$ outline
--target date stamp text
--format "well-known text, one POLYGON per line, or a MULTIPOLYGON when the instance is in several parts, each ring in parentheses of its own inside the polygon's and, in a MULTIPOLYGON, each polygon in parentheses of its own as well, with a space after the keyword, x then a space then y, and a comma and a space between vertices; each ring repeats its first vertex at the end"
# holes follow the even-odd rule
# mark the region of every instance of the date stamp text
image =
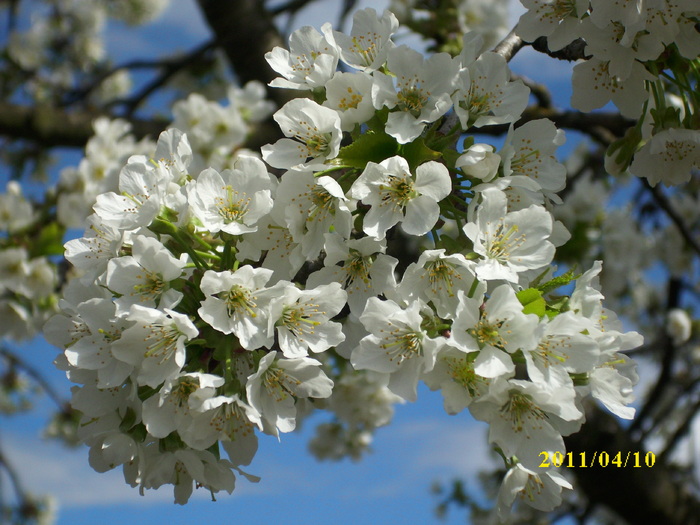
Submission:
POLYGON ((585 452, 576 453, 570 452, 565 453, 557 452, 551 453, 544 451, 538 454, 543 459, 539 467, 544 468, 552 467, 583 468, 587 468, 596 466, 603 467, 612 467, 621 468, 630 467, 634 468, 653 467, 657 458, 654 453, 650 451, 645 453, 628 451, 624 452, 610 453, 606 451, 594 452, 592 455, 585 452))

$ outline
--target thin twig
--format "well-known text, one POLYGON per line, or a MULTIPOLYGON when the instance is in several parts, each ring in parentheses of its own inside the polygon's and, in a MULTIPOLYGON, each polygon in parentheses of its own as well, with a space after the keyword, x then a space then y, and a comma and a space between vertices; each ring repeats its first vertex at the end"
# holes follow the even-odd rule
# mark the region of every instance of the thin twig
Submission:
POLYGON ((668 457, 673 451, 678 443, 684 436, 688 434, 690 427, 696 416, 700 410, 700 398, 694 404, 686 416, 682 424, 678 426, 678 427, 667 443, 663 451, 658 456, 658 460, 665 462, 668 457))
POLYGON ((172 58, 173 57, 159 60, 135 60, 118 65, 108 69, 99 74, 86 86, 74 90, 68 93, 68 97, 59 105, 66 107, 85 98, 96 89, 108 78, 120 70, 155 69, 165 68, 182 60, 182 57, 172 58))
POLYGON ((4 467, 4 469, 15 491, 17 498, 20 503, 23 503, 27 500, 26 493, 23 488, 20 478, 16 471, 13 467, 7 460, 1 448, 0 450, 0 467, 4 467))
MULTIPOLYGON (((638 430, 644 435, 648 434, 654 425, 647 429, 643 428, 644 423, 663 396, 664 391, 668 388, 671 379, 673 366, 677 350, 676 346, 666 332, 662 330, 655 346, 661 348, 663 353, 661 363, 661 370, 655 384, 643 405, 629 428, 630 436, 638 430)), ((681 284, 679 279, 671 278, 668 285, 666 310, 669 310, 678 306, 680 299, 681 284)))
POLYGON ((24 370, 46 393, 56 404, 62 411, 70 410, 69 402, 62 397, 50 384, 42 374, 38 370, 9 350, 7 348, 0 346, 0 355, 6 358, 9 363, 17 366, 24 370))
POLYGON ((292 15, 305 6, 315 0, 289 0, 289 1, 279 6, 269 9, 269 13, 273 16, 277 16, 284 13, 288 13, 292 15))
MULTIPOLYGON (((588 135, 597 142, 607 147, 618 137, 622 137, 628 128, 634 125, 634 121, 623 117, 618 113, 604 113, 600 112, 590 113, 583 113, 576 111, 565 111, 537 106, 532 106, 527 108, 521 117, 515 124, 516 128, 532 120, 546 118, 550 120, 559 128, 574 129, 588 135)), ((472 132, 491 135, 501 135, 506 133, 509 127, 506 123, 501 125, 484 126, 480 128, 469 130, 472 132)))
POLYGON ((546 86, 543 84, 538 83, 527 77, 521 75, 511 74, 511 80, 519 80, 528 87, 533 95, 536 99, 539 106, 543 108, 553 108, 553 103, 551 94, 546 86))
POLYGON ((659 186, 651 186, 647 179, 643 178, 642 182, 647 190, 652 194, 656 203, 668 216, 678 229, 681 235, 690 247, 700 256, 700 242, 694 237, 692 232, 682 217, 677 211, 668 199, 659 186))
POLYGON ((131 117, 141 103, 154 92, 159 89, 171 79, 174 75, 193 63, 219 44, 218 40, 214 39, 203 44, 191 52, 180 59, 165 63, 162 74, 141 89, 142 90, 126 101, 120 101, 126 105, 126 114, 131 117))

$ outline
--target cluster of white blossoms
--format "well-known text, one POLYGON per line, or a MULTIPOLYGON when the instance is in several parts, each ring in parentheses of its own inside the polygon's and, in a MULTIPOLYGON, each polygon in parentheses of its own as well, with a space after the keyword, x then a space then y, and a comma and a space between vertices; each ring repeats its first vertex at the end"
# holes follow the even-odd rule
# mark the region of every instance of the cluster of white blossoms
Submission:
MULTIPOLYGON (((239 154, 253 154, 243 148, 244 141, 252 134, 256 124, 268 117, 274 110, 273 103, 265 99, 265 88, 260 82, 252 81, 241 88, 233 86, 228 89, 227 104, 211 101, 196 93, 174 104, 173 111, 175 117, 172 126, 186 133, 192 150, 191 171, 200 171, 206 167, 222 170, 232 166, 239 154)), ((130 133, 131 125, 122 119, 110 120, 102 116, 93 122, 94 134, 87 143, 84 157, 77 166, 64 168, 61 172, 57 188, 57 213, 60 224, 69 228, 84 228, 97 196, 103 193, 118 190, 120 170, 132 155, 155 156, 156 143, 146 138, 137 142, 130 133)))
POLYGON ((652 186, 660 182, 671 185, 689 182, 692 171, 700 169, 700 132, 697 125, 700 108, 698 93, 698 78, 700 74, 700 32, 696 29, 700 19, 700 4, 695 0, 619 0, 520 0, 528 11, 520 17, 516 33, 528 43, 546 35, 549 50, 559 51, 579 37, 586 41, 585 54, 590 57, 573 67, 573 92, 571 103, 574 108, 587 112, 600 108, 612 101, 623 116, 637 120, 638 124, 627 136, 611 147, 605 166, 612 173, 620 173, 629 167, 630 173, 646 178, 652 186))
MULTIPOLYGON (((276 436, 293 430, 314 407, 332 410, 338 419, 322 428, 313 448, 324 457, 353 455, 367 443, 373 429, 390 421, 392 402, 416 400, 419 381, 442 393, 449 415, 466 410, 490 425, 489 440, 500 450, 509 469, 499 509, 504 516, 518 492, 535 508, 552 509, 561 502, 561 488, 570 486, 553 467, 540 467, 542 452, 565 454, 563 437, 577 431, 585 421, 581 400, 591 395, 619 417, 632 418, 632 387, 636 381, 635 365, 622 353, 642 343, 637 332, 625 332, 613 312, 604 309, 598 283, 600 262, 578 277, 571 272, 556 276, 552 260, 570 234, 549 212, 565 183, 565 169, 553 155, 565 137, 549 120, 536 120, 510 131, 501 149, 466 138, 457 150, 458 139, 468 130, 491 124, 514 124, 527 106, 529 91, 520 81, 511 82, 506 59, 493 52, 480 53, 481 37, 467 35, 459 56, 438 53, 427 58, 391 40, 399 25, 392 13, 364 9, 355 15, 351 33, 305 27, 292 34, 288 50, 276 48, 266 58, 280 76, 272 85, 308 91, 310 98, 293 99, 273 115, 285 138, 262 148, 262 159, 241 154, 223 168, 197 165, 188 135, 175 128, 161 134, 153 156, 133 155, 119 172, 117 188, 98 195, 84 237, 67 242, 65 255, 79 274, 66 286, 58 314, 45 325, 45 337, 65 350, 57 362, 75 384, 72 405, 83 413, 79 435, 90 447, 90 463, 99 472, 122 465, 127 482, 143 490, 173 484, 177 503, 186 503, 195 485, 215 492, 234 490, 234 473, 256 479, 243 471, 256 455, 258 433, 276 436), (413 241, 424 249, 403 269, 389 250, 413 241), (283 175, 272 176, 263 160, 283 175), (569 297, 561 289, 573 285, 569 297)), ((217 113, 181 107, 179 118, 197 114, 203 130, 216 128, 217 113)))
POLYGON ((43 254, 46 238, 40 234, 36 243, 30 247, 14 241, 21 238, 29 230, 34 229, 39 218, 32 204, 23 193, 20 185, 15 181, 9 181, 4 193, 0 194, 0 230, 6 234, 0 237, 0 340, 5 338, 16 341, 22 341, 34 336, 54 311, 52 305, 57 281, 56 268, 43 254))
POLYGON ((488 48, 492 47, 509 31, 508 22, 509 18, 510 0, 454 0, 440 3, 439 12, 435 12, 436 8, 431 2, 423 0, 390 0, 388 8, 397 18, 401 24, 410 27, 420 34, 420 24, 444 24, 449 32, 462 34, 470 32, 478 33, 484 40, 484 45, 488 48))
MULTIPOLYGON (((109 17, 133 24, 142 24, 157 17, 168 5, 171 0, 122 0, 118 2, 107 0, 35 0, 30 7, 25 7, 31 15, 31 23, 25 31, 13 29, 8 40, 7 54, 15 64, 32 78, 26 87, 31 94, 38 99, 45 97, 55 89, 71 89, 76 79, 75 71, 89 71, 106 57, 103 33, 109 17)), ((123 69, 107 81, 113 88, 123 83, 123 69)))

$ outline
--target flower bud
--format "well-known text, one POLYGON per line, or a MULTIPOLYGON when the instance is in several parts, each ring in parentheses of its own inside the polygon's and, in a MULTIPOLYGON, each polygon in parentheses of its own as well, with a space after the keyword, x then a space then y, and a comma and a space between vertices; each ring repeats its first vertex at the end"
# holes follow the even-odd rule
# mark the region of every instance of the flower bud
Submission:
POLYGON ((604 166, 607 172, 612 175, 621 175, 630 166, 633 157, 642 139, 641 133, 636 126, 627 130, 624 137, 619 139, 609 146, 604 159, 604 166))
POLYGON ((666 333, 672 338, 674 345, 679 345, 685 342, 690 338, 691 332, 691 320, 686 311, 679 308, 669 310, 666 322, 666 333))
POLYGON ((464 154, 457 159, 455 166, 463 171, 466 175, 477 178, 485 182, 492 180, 496 175, 500 164, 501 156, 493 152, 494 150, 492 146, 487 144, 477 143, 467 149, 464 154))

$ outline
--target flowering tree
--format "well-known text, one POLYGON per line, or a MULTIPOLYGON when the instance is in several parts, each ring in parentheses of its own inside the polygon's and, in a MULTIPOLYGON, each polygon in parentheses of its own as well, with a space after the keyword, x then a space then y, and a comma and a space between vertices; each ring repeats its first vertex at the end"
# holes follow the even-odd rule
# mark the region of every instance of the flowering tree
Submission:
MULTIPOLYGON (((700 8, 694 0, 523 0, 518 24, 509 32, 506 1, 455 0, 393 1, 386 12, 343 3, 348 29, 305 26, 286 37, 278 27, 308 1, 273 2, 198 0, 213 39, 182 56, 112 65, 98 40, 106 16, 138 24, 164 9, 166 0, 14 1, 4 6, 11 31, 4 49, 0 121, 5 160, 14 173, 0 199, 0 294, 4 411, 22 409, 21 373, 45 387, 18 343, 40 333, 58 348, 56 365, 75 386, 70 404, 61 403, 53 433, 87 444, 94 470, 123 469, 126 482, 142 491, 173 484, 175 501, 185 505, 194 488, 232 493, 237 476, 258 481, 249 469, 260 435, 291 433, 315 408, 332 413, 332 422, 321 424, 310 447, 319 459, 360 458, 377 428, 390 423, 395 403, 416 400, 419 381, 442 393, 446 414, 483 420, 503 464, 493 508, 482 509, 456 486, 444 502, 470 505, 472 520, 528 521, 534 509, 586 516, 601 507, 632 523, 697 523, 700 503, 689 490, 694 464, 675 452, 697 418, 700 359, 692 319, 697 315, 700 139, 699 94, 700 8), (510 71, 509 60, 527 46, 555 60, 574 62, 571 108, 554 108, 546 87, 510 71), (57 145, 85 148, 78 166, 64 168, 42 195, 29 195, 21 184, 57 145), (149 112, 149 98, 160 91, 177 94, 168 120, 149 112), (634 406, 638 361, 657 367, 634 406), (568 129, 587 137, 564 161, 559 152, 568 129), (14 26, 24 2, 39 6, 28 30, 14 26), (157 74, 142 86, 129 87, 129 71, 152 68, 157 74), (423 53, 399 41, 408 31, 424 39, 423 53)), ((21 492, 16 504, 3 510, 18 520, 32 518, 42 506, 21 492)), ((0 453, 0 467, 17 479, 12 463, 0 453)))

